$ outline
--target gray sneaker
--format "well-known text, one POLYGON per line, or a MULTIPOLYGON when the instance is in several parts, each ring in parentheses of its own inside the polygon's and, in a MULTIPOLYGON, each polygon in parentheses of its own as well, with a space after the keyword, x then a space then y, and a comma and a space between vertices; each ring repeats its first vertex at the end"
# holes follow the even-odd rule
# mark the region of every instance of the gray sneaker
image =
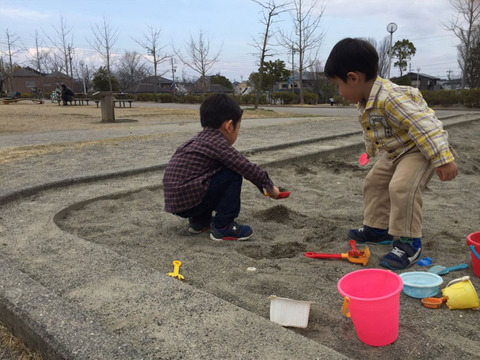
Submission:
POLYGON ((210 224, 203 224, 197 223, 191 218, 189 218, 189 225, 188 232, 195 235, 205 232, 210 230, 210 224))

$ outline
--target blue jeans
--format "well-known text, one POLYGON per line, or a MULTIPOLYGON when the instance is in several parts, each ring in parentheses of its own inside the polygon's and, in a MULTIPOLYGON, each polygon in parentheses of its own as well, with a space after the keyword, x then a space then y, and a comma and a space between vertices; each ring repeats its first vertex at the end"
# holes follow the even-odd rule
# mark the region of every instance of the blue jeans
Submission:
POLYGON ((240 197, 243 177, 237 173, 227 168, 224 168, 212 177, 209 187, 201 203, 191 209, 175 214, 185 218, 191 218, 196 223, 206 225, 212 223, 217 228, 222 228, 230 224, 239 215, 241 204, 240 197), (212 212, 216 210, 216 214, 212 221, 212 212))

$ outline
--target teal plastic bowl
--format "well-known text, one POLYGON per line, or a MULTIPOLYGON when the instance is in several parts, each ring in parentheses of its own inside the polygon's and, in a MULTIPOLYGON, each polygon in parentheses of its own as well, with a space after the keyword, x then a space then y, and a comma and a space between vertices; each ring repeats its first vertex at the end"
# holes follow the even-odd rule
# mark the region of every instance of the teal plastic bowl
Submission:
POLYGON ((442 277, 436 274, 428 272, 423 272, 418 271, 414 272, 408 272, 400 274, 404 285, 403 292, 407 295, 411 297, 422 299, 428 297, 432 297, 438 294, 439 290, 439 286, 443 283, 442 277))

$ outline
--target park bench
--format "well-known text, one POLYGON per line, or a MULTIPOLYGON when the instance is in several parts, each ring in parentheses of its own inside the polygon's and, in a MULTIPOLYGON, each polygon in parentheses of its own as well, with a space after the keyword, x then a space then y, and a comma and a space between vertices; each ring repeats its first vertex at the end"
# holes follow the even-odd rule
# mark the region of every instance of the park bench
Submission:
POLYGON ((15 103, 23 99, 20 98, 6 98, 1 101, 5 104, 15 103))
POLYGON ((16 103, 19 101, 26 101, 30 100, 35 103, 38 104, 43 104, 45 100, 41 99, 31 98, 4 98, 6 99, 2 99, 3 104, 5 104, 7 105, 11 103, 16 103))
POLYGON ((82 105, 86 104, 88 107, 88 104, 91 99, 87 98, 74 98, 73 101, 75 105, 82 105))
MULTIPOLYGON (((77 100, 74 98, 72 98, 69 100, 66 101, 71 105, 73 105, 73 102, 77 100)), ((58 100, 58 105, 62 105, 63 103, 63 101, 60 97, 58 100)), ((76 106, 76 101, 75 104, 76 106)))
POLYGON ((118 103, 118 107, 122 107, 123 104, 124 109, 126 106, 127 101, 129 104, 130 109, 134 100, 128 99, 115 99, 114 102, 114 106, 115 108, 118 103))
MULTIPOLYGON (((114 108, 118 102, 118 107, 126 107, 126 102, 130 103, 129 104, 130 109, 134 100, 130 100, 124 99, 126 100, 121 99, 123 100, 114 100, 114 108)), ((100 100, 95 100, 95 102, 98 109, 100 101, 100 100)))

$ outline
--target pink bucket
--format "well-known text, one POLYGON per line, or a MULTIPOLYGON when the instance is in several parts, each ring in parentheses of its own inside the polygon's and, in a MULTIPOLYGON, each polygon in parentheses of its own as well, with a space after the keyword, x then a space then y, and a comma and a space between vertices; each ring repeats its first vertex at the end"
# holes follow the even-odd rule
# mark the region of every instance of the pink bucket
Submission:
POLYGON ((345 315, 351 318, 358 337, 363 342, 368 345, 375 346, 384 346, 392 343, 398 338, 400 295, 403 286, 403 281, 398 275, 390 271, 379 269, 365 269, 355 271, 347 274, 338 281, 337 288, 339 292, 344 298, 344 304, 342 310, 345 315))
POLYGON ((469 234, 467 237, 467 244, 471 250, 472 264, 473 271, 476 276, 480 277, 480 232, 476 232, 469 234))

